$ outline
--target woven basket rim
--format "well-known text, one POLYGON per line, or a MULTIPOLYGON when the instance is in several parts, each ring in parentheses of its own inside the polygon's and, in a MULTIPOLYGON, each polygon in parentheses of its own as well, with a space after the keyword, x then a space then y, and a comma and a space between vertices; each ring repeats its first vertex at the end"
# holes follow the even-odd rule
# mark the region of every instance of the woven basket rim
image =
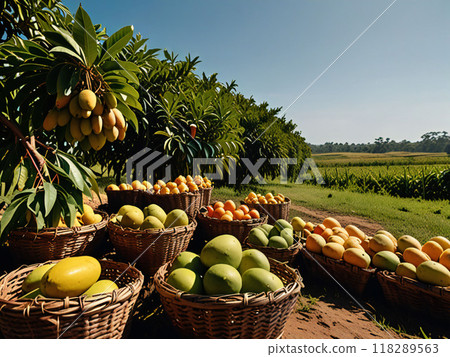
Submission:
POLYGON ((147 191, 141 191, 144 193, 148 195, 160 197, 174 197, 189 196, 193 196, 200 195, 200 190, 197 190, 193 192, 185 192, 164 194, 157 194, 153 192, 147 191))
POLYGON ((282 206, 288 204, 289 204, 292 202, 290 198, 286 197, 284 202, 280 202, 275 204, 271 204, 267 203, 268 204, 254 203, 246 203, 246 202, 242 200, 240 201, 241 203, 242 204, 254 206, 265 206, 263 207, 270 206, 282 206))
POLYGON ((286 264, 271 258, 268 258, 270 262, 283 267, 295 276, 295 280, 284 287, 274 292, 252 293, 240 293, 225 295, 216 295, 212 296, 186 293, 175 288, 168 284, 164 279, 172 264, 171 262, 165 264, 159 268, 154 277, 154 281, 157 291, 162 295, 174 297, 178 300, 184 301, 192 306, 215 309, 248 306, 260 306, 279 301, 284 299, 300 290, 303 285, 303 279, 298 270, 290 267, 286 264))
POLYGON ((302 245, 300 249, 302 253, 307 259, 312 260, 312 256, 317 256, 321 258, 319 259, 323 259, 328 263, 334 264, 338 264, 340 265, 348 270, 352 270, 356 268, 356 269, 372 274, 372 273, 376 273, 377 269, 377 268, 374 267, 364 268, 359 267, 346 262, 343 259, 339 260, 333 259, 328 257, 324 255, 313 252, 310 251, 306 249, 305 245, 302 245), (308 254, 312 255, 311 256, 309 256, 308 254))
POLYGON ((212 222, 216 222, 220 224, 223 224, 245 226, 249 224, 252 224, 257 223, 264 220, 267 216, 266 214, 262 214, 261 213, 260 218, 253 218, 250 220, 239 220, 227 221, 218 219, 213 217, 210 217, 206 216, 207 212, 200 210, 197 215, 197 218, 202 219, 206 221, 212 222))
POLYGON ((386 270, 378 270, 376 273, 384 279, 389 280, 402 285, 411 285, 415 287, 415 288, 419 288, 436 294, 442 295, 443 293, 447 294, 448 292, 450 295, 450 286, 445 287, 434 285, 424 283, 418 280, 396 274, 395 272, 391 272, 386 270))
POLYGON ((146 234, 150 235, 161 234, 165 235, 170 233, 174 234, 179 232, 177 231, 183 231, 190 230, 198 225, 195 217, 188 216, 190 223, 186 226, 179 226, 173 227, 166 229, 167 228, 161 229, 151 228, 143 230, 130 228, 128 227, 123 227, 120 225, 111 221, 117 214, 112 214, 108 223, 108 228, 114 227, 114 229, 126 232, 128 234, 144 235, 146 234))
POLYGON ((37 232, 31 227, 23 227, 13 230, 9 234, 18 235, 23 232, 24 233, 32 234, 37 237, 42 238, 42 236, 54 235, 56 236, 74 234, 84 234, 94 232, 98 230, 100 226, 105 226, 108 224, 110 217, 105 211, 94 209, 94 213, 100 214, 102 216, 102 220, 100 222, 88 225, 69 227, 56 227, 44 228, 37 232))
MULTIPOLYGON (((107 260, 99 260, 100 264, 120 266, 125 270, 122 274, 129 274, 132 272, 138 276, 133 283, 129 283, 120 288, 107 293, 100 293, 89 297, 84 295, 76 297, 57 298, 37 297, 33 299, 20 300, 16 299, 12 300, 6 300, 0 296, 0 310, 5 309, 21 309, 28 314, 32 311, 42 311, 48 314, 61 315, 65 313, 73 313, 77 311, 87 311, 91 312, 93 309, 97 310, 101 308, 107 307, 113 303, 128 300, 134 293, 138 289, 142 286, 144 279, 143 273, 129 264, 107 260), (51 306, 45 306, 46 304, 51 306)), ((23 265, 13 271, 0 276, 0 293, 3 288, 2 283, 7 276, 16 276, 25 269, 30 271, 35 268, 47 264, 59 262, 61 260, 50 260, 43 263, 38 263, 27 265, 23 265)))

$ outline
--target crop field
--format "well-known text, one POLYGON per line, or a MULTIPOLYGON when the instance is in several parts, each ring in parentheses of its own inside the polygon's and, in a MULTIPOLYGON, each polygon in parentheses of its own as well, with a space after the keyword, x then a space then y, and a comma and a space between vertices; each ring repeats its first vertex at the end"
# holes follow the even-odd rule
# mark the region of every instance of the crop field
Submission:
POLYGON ((450 159, 447 154, 412 153, 396 152, 383 154, 335 153, 313 155, 325 182, 324 187, 348 190, 365 193, 377 193, 400 197, 420 198, 430 200, 450 199, 450 159))

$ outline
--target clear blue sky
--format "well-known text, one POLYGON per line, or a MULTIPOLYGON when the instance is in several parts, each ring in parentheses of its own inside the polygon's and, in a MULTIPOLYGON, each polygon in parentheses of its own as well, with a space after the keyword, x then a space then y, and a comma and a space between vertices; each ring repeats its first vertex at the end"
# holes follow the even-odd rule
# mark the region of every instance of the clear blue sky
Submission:
MULTIPOLYGON (((199 56, 202 62, 198 67, 198 73, 204 72, 209 75, 217 72, 222 83, 237 80, 239 91, 248 96, 253 96, 257 102, 266 101, 273 107, 287 108, 300 93, 390 4, 393 0, 296 0, 274 1, 263 0, 193 1, 180 0, 152 1, 91 1, 81 1, 95 23, 103 24, 110 34, 121 27, 132 24, 137 32, 149 39, 149 47, 167 49, 183 56, 199 56)), ((380 136, 398 140, 418 140, 424 132, 445 130, 450 132, 450 0, 399 0, 287 111, 286 116, 294 121, 308 142, 318 144, 328 141, 341 142, 369 142, 380 136)), ((74 12, 80 1, 62 1, 74 12)))

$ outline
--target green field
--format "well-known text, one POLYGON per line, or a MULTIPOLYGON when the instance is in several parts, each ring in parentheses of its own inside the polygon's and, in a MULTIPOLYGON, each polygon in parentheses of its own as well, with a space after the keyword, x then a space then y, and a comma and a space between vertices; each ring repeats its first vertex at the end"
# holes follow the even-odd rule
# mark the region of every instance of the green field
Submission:
POLYGON ((376 153, 363 153, 341 152, 332 153, 314 154, 311 156, 319 167, 340 166, 363 166, 408 165, 450 165, 450 156, 445 153, 422 153, 400 152, 376 153))

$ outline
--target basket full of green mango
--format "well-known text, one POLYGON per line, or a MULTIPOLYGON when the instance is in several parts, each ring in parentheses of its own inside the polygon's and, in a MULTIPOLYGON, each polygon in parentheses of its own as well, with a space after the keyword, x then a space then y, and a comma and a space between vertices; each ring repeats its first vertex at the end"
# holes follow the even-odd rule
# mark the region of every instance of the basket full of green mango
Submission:
POLYGON ((96 259, 89 256, 67 257, 62 260, 24 266, 0 277, 0 331, 5 338, 121 338, 127 325, 143 283, 144 278, 141 272, 127 264, 96 259))
POLYGON ((302 278, 297 271, 275 260, 268 258, 260 251, 256 249, 243 250, 240 241, 232 235, 224 234, 214 238, 205 245, 199 255, 186 251, 179 254, 172 262, 162 266, 154 276, 154 282, 165 311, 176 328, 186 337, 205 338, 279 338, 282 334, 288 318, 295 306, 302 286, 302 278))
POLYGON ((186 250, 195 230, 197 224, 194 218, 188 216, 184 210, 176 209, 166 213, 161 207, 155 204, 151 204, 142 210, 137 207, 130 205, 125 205, 120 208, 116 215, 113 215, 108 225, 108 230, 110 239, 117 253, 124 259, 133 264, 135 263, 146 275, 153 276, 159 267, 172 260, 180 253, 186 250))

